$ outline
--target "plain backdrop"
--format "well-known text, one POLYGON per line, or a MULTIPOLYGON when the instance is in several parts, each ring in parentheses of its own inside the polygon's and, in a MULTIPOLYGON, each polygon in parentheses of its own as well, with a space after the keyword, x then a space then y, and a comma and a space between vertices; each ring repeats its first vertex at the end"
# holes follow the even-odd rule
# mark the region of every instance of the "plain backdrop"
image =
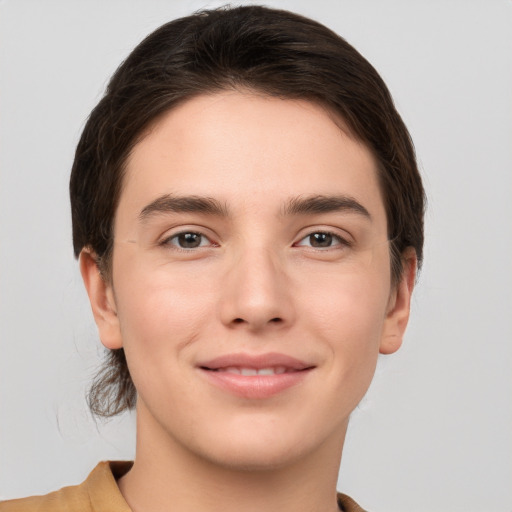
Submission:
MULTIPOLYGON (((403 347, 396 355, 382 357, 371 390, 352 416, 338 486, 372 512, 512 511, 512 46, 512 2, 508 0, 301 0, 266 1, 268 5, 297 11, 322 22, 341 34, 372 62, 387 83, 414 139, 429 199, 426 227, 425 263, 413 303, 413 314, 403 347)), ((82 481, 99 460, 133 458, 134 448, 134 418, 130 414, 108 422, 95 422, 88 413, 83 396, 102 353, 72 251, 67 184, 75 146, 87 115, 100 98, 110 74, 144 36, 166 21, 222 2, 153 0, 44 0, 0 0, 0 497, 9 498, 41 493, 82 481)))

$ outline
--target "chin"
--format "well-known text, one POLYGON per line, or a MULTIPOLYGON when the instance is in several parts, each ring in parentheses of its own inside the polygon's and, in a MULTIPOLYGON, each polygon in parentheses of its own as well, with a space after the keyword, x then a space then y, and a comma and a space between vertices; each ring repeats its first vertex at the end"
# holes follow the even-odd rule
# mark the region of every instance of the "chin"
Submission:
POLYGON ((238 446, 232 444, 221 451, 218 446, 214 453, 210 449, 207 453, 203 452, 203 457, 212 463, 227 470, 238 472, 259 472, 272 471, 291 466, 303 458, 306 450, 298 450, 296 445, 293 450, 282 446, 269 446, 268 444, 264 447, 255 444, 238 446))
POLYGON ((315 428, 320 425, 303 425, 297 424, 275 425, 272 421, 264 425, 255 421, 256 425, 247 425, 244 430, 240 424, 237 429, 222 429, 220 435, 210 432, 208 441, 195 446, 196 454, 218 466, 230 470, 248 472, 264 472, 288 468, 307 460, 325 451, 331 453, 341 449, 344 437, 344 425, 332 431, 315 428))

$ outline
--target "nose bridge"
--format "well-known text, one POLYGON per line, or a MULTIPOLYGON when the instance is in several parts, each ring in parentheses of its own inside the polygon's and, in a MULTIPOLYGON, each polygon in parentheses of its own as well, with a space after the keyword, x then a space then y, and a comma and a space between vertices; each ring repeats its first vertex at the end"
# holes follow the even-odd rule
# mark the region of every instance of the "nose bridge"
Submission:
POLYGON ((252 330, 256 330, 268 325, 282 325, 291 321, 292 317, 292 307, 286 284, 287 278, 283 262, 281 256, 263 243, 241 243, 229 263, 224 287, 222 305, 222 315, 224 323, 231 325, 244 325, 252 330))

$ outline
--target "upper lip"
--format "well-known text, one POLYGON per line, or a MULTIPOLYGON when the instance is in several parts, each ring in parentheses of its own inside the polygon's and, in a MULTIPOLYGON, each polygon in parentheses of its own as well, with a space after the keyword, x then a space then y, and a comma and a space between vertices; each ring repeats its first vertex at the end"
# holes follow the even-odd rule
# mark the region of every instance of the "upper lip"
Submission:
POLYGON ((276 353, 268 353, 255 355, 244 353, 235 353, 218 356, 210 360, 198 363, 198 367, 213 370, 232 367, 260 369, 274 367, 284 367, 289 370, 298 371, 314 367, 314 365, 284 354, 276 353))

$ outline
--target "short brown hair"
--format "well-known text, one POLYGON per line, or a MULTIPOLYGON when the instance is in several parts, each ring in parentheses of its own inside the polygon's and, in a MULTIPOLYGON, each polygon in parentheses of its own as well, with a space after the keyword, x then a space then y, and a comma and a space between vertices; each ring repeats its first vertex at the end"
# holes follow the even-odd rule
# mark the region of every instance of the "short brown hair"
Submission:
MULTIPOLYGON (((402 254, 407 247, 414 247, 420 265, 423 253, 424 192, 417 166, 412 141, 385 84, 371 64, 342 38, 318 22, 290 12, 258 6, 244 6, 203 11, 165 24, 142 41, 116 71, 109 83, 105 95, 91 113, 78 144, 70 180, 74 252, 77 257, 84 247, 90 248, 96 255, 105 279, 109 279, 113 241, 113 221, 119 199, 125 163, 130 152, 150 123, 173 107, 197 95, 230 89, 250 89, 280 98, 305 99, 322 104, 340 117, 352 134, 366 145, 376 158, 387 216, 393 281, 397 282, 402 272, 402 254)), ((88 397, 91 410, 100 416, 111 416, 135 405, 136 391, 130 376, 123 349, 109 351, 106 362, 93 383, 88 397)))

